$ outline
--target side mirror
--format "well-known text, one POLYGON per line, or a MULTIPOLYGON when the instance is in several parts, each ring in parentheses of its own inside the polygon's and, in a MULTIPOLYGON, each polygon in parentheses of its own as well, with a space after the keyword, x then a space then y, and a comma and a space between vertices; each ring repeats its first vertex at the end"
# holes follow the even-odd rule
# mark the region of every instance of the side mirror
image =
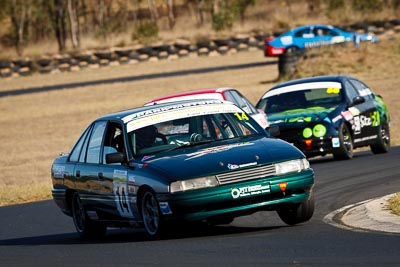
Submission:
POLYGON ((350 104, 350 106, 352 106, 364 103, 365 102, 365 98, 364 98, 360 96, 356 96, 350 104))
POLYGON ((279 126, 277 125, 273 125, 266 128, 266 129, 269 133, 271 137, 277 137, 280 133, 279 126))
POLYGON ((114 163, 123 163, 125 161, 125 157, 123 153, 119 152, 114 152, 116 153, 110 153, 106 155, 106 162, 107 164, 114 163))

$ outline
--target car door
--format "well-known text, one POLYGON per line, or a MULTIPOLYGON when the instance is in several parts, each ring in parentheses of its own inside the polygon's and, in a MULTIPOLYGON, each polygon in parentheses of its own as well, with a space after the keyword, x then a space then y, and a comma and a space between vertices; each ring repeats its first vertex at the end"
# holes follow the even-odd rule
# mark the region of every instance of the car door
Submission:
POLYGON ((374 126, 377 122, 372 118, 376 116, 376 108, 374 107, 372 95, 370 90, 364 84, 359 81, 354 79, 351 79, 345 83, 346 93, 349 99, 349 110, 353 116, 353 122, 352 129, 354 134, 353 141, 355 146, 361 146, 367 143, 375 137, 372 136, 376 135, 376 126, 374 126))
POLYGON ((106 121, 97 121, 92 124, 90 134, 86 139, 84 143, 79 157, 79 161, 76 163, 74 171, 75 188, 80 195, 82 203, 90 214, 100 206, 104 204, 105 200, 97 195, 100 189, 98 182, 100 169, 100 158, 101 146, 107 123, 106 121))
POLYGON ((99 169, 97 177, 98 189, 97 193, 99 197, 105 200, 105 210, 108 212, 102 216, 108 216, 110 220, 121 220, 130 218, 134 218, 133 212, 131 207, 129 195, 129 177, 131 178, 131 182, 134 181, 133 175, 128 176, 129 170, 127 164, 117 163, 107 163, 106 158, 107 154, 115 153, 119 152, 124 154, 126 158, 126 151, 122 125, 118 122, 108 121, 107 128, 103 140, 101 157, 99 169))
POLYGON ((375 107, 374 97, 372 92, 366 84, 360 81, 355 79, 351 79, 350 82, 354 85, 358 92, 360 96, 362 96, 365 100, 365 102, 361 104, 365 111, 360 119, 360 123, 362 128, 363 137, 364 139, 359 142, 365 143, 369 143, 377 137, 379 129, 380 123, 380 115, 378 110, 376 106, 375 107))
POLYGON ((293 44, 298 47, 301 48, 310 48, 315 46, 315 36, 313 32, 312 31, 311 27, 305 27, 295 32, 293 36, 293 44))

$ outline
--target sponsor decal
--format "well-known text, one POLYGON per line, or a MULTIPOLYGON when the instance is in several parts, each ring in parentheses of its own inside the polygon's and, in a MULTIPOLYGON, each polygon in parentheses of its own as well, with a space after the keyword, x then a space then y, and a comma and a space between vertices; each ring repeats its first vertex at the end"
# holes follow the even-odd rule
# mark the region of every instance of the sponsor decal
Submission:
POLYGON ((338 137, 334 137, 333 139, 332 137, 332 147, 336 148, 340 147, 340 141, 338 137))
POLYGON ((342 112, 341 114, 347 122, 348 121, 349 121, 353 119, 353 114, 349 111, 344 111, 346 112, 342 112))
POLYGON ((145 161, 155 157, 155 155, 147 155, 143 157, 142 160, 143 161, 145 161))
POLYGON ((65 168, 65 166, 54 166, 53 169, 53 177, 56 178, 64 178, 65 168))
POLYGON ((252 163, 240 164, 242 165, 232 164, 227 164, 228 169, 233 170, 235 169, 247 167, 257 165, 257 162, 250 162, 252 163))
POLYGON ((291 45, 293 42, 293 37, 291 36, 283 36, 285 37, 281 37, 280 39, 283 45, 291 45))
POLYGON ((184 160, 189 160, 200 157, 205 155, 217 153, 224 151, 227 151, 234 148, 252 145, 254 145, 254 143, 249 142, 245 142, 243 143, 231 144, 208 148, 198 151, 186 155, 189 157, 184 160))
POLYGON ((360 110, 354 107, 350 107, 349 110, 353 116, 361 115, 359 114, 361 113, 360 110))
POLYGON ((128 184, 135 184, 136 180, 135 181, 135 176, 130 174, 129 176, 128 174, 128 184))
POLYGON ((370 136, 362 138, 358 138, 354 139, 355 144, 356 143, 361 142, 368 140, 374 139, 378 137, 377 135, 372 135, 374 136, 370 136))
POLYGON ((232 188, 231 191, 231 195, 233 199, 250 196, 262 194, 270 193, 270 185, 268 184, 265 185, 259 184, 258 185, 248 186, 236 188, 232 188))
POLYGON ((172 212, 169 206, 169 203, 167 202, 160 202, 159 204, 161 212, 163 212, 161 213, 165 215, 168 214, 172 214, 172 212))
POLYGON ((363 116, 365 115, 355 116, 354 119, 354 124, 352 125, 352 129, 353 129, 355 134, 360 134, 363 127, 372 126, 374 127, 379 126, 380 122, 379 113, 375 111, 375 112, 371 114, 371 117, 363 116))
POLYGON ((339 115, 337 116, 331 120, 333 121, 331 122, 335 123, 341 119, 342 117, 342 115, 339 115))

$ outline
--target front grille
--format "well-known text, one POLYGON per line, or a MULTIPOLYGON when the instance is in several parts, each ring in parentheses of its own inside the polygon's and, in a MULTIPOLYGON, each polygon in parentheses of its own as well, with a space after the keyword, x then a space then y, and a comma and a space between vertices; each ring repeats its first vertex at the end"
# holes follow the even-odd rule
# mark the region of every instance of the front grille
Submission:
POLYGON ((267 166, 263 166, 246 169, 240 170, 235 171, 216 175, 217 178, 220 184, 222 185, 251 180, 263 178, 276 175, 275 174, 275 166, 273 165, 265 165, 267 166))

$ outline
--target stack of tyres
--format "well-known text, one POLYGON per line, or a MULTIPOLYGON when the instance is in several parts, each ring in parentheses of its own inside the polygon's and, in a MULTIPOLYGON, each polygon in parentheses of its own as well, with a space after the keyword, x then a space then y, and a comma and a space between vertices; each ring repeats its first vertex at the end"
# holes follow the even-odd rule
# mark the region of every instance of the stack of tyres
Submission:
POLYGON ((13 71, 12 70, 12 63, 10 61, 6 60, 0 60, 0 77, 8 77, 12 76, 13 71))
POLYGON ((279 56, 278 68, 279 72, 279 78, 284 79, 292 77, 295 73, 297 69, 297 64, 299 60, 303 55, 305 51, 298 49, 294 49, 292 50, 288 49, 285 53, 279 56))

